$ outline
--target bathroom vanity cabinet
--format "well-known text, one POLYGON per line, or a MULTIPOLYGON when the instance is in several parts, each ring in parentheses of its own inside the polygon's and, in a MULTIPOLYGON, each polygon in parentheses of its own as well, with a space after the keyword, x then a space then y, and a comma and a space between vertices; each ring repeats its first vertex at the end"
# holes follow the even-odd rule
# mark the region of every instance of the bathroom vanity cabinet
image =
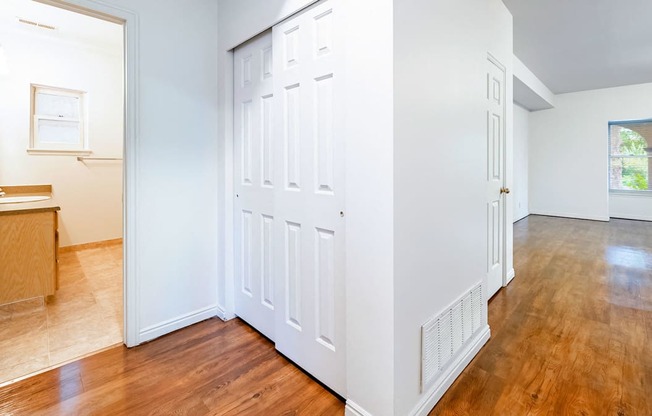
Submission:
POLYGON ((58 287, 58 213, 59 207, 46 203, 36 203, 32 205, 22 204, 10 204, 16 207, 13 211, 7 204, 0 209, 0 305, 40 296, 47 296, 54 295, 58 287))

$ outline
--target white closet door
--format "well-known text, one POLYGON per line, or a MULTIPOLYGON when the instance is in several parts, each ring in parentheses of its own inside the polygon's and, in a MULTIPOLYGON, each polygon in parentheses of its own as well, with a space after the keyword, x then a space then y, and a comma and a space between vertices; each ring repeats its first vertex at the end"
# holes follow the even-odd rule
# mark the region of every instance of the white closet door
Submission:
POLYGON ((274 243, 275 235, 274 194, 279 176, 275 172, 274 147, 278 145, 273 128, 274 97, 273 82, 272 34, 270 30, 236 49, 234 55, 234 186, 236 192, 234 219, 235 251, 235 311, 237 315, 271 339, 275 339, 275 269, 274 243))
POLYGON ((333 10, 334 0, 330 0, 309 8, 273 28, 274 53, 275 137, 280 140, 277 160, 279 184, 274 187, 274 223, 277 285, 276 346, 278 350, 339 394, 345 395, 345 309, 344 270, 344 145, 340 132, 342 117, 336 105, 340 86, 340 74, 335 70, 340 51, 334 39, 334 23, 338 11, 333 10))

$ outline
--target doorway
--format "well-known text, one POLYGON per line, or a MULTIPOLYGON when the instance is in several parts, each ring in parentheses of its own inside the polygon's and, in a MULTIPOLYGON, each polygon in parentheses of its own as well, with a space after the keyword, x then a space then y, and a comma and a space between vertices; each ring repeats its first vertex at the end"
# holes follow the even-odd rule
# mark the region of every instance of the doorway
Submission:
MULTIPOLYGON (((2 3, 4 63, 7 67, 0 80, 7 94, 14 97, 2 110, 11 121, 3 122, 1 158, 10 157, 0 174, 0 184, 49 185, 50 198, 46 203, 58 208, 52 238, 59 247, 57 289, 52 295, 16 299, 0 307, 0 328, 6 333, 0 383, 59 366, 124 341, 122 220, 124 121, 124 30, 122 24, 27 0, 9 0, 2 3)), ((17 212, 25 207, 15 203, 17 212)))
POLYGON ((336 65, 339 54, 333 35, 333 2, 322 1, 289 18, 234 50, 234 217, 235 311, 237 315, 271 339, 279 351, 342 396, 346 395, 345 384, 344 244, 345 232, 344 189, 344 144, 339 133, 342 121, 337 109, 340 80, 336 65))

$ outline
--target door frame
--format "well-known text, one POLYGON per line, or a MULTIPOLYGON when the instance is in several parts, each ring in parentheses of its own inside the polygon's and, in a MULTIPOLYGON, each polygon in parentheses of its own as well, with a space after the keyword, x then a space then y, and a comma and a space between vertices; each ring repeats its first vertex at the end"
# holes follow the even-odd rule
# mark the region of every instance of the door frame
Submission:
POLYGON ((128 348, 140 344, 138 311, 139 307, 139 277, 137 273, 137 222, 137 179, 138 155, 137 140, 139 113, 138 87, 139 83, 139 15, 132 10, 110 5, 97 0, 32 0, 34 1, 122 25, 124 30, 124 44, 123 49, 124 69, 123 94, 124 104, 123 161, 123 244, 124 326, 123 340, 128 348))

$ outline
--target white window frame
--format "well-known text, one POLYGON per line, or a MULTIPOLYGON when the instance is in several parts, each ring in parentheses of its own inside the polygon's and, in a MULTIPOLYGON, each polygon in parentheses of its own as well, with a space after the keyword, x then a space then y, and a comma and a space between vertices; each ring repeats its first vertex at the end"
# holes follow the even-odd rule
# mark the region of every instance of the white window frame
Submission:
MULTIPOLYGON (((652 123, 652 119, 641 119, 639 120, 611 121, 608 122, 608 167, 609 171, 608 176, 608 188, 610 194, 620 194, 634 196, 639 196, 652 197, 652 190, 641 190, 619 189, 611 187, 611 176, 612 158, 645 158, 645 156, 623 155, 613 155, 611 148, 611 126, 616 125, 624 127, 628 124, 633 124, 652 123)), ((652 172, 648 172, 648 180, 651 180, 652 172)))
POLYGON ((54 155, 58 154, 69 155, 88 155, 92 153, 89 148, 88 137, 87 124, 86 92, 77 90, 35 84, 31 84, 31 105, 30 114, 31 118, 30 141, 27 151, 30 154, 49 154, 54 155), (79 100, 79 105, 78 118, 69 118, 57 117, 49 115, 36 114, 36 98, 38 93, 47 93, 52 95, 77 97, 79 100), (79 123, 79 140, 75 143, 42 143, 39 138, 39 120, 66 121, 79 123))

